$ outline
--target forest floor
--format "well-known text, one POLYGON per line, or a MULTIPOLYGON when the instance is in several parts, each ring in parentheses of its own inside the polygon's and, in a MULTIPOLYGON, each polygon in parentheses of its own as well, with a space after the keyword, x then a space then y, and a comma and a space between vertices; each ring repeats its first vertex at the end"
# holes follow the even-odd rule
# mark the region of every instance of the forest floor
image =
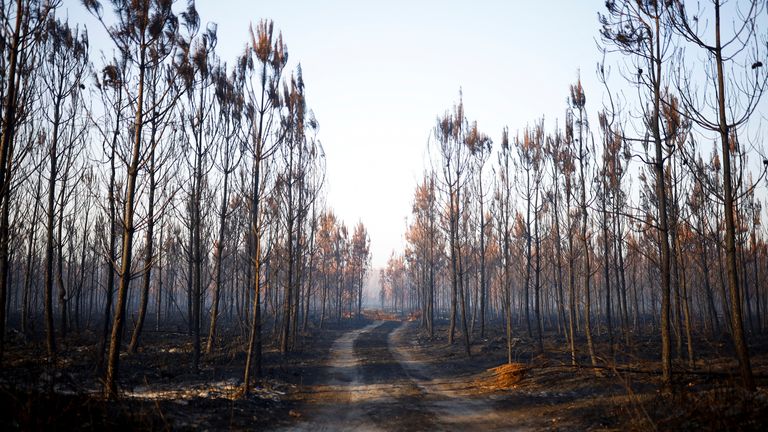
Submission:
MULTIPOLYGON (((692 369, 676 361, 673 390, 662 392, 658 375, 658 343, 655 337, 635 338, 631 352, 615 351, 615 363, 600 359, 601 369, 573 368, 564 341, 554 334, 545 336, 545 355, 536 354, 536 343, 516 333, 512 364, 507 364, 506 341, 499 329, 487 329, 485 338, 475 337, 468 358, 458 332, 454 345, 447 344, 446 328, 441 325, 430 339, 415 322, 377 314, 354 326, 335 327, 303 336, 292 353, 283 356, 271 347, 264 350, 264 378, 249 397, 241 397, 240 389, 245 355, 240 351, 244 341, 224 335, 225 344, 213 355, 203 357, 199 373, 190 373, 191 346, 185 333, 147 332, 139 353, 121 356, 120 381, 122 396, 118 402, 104 401, 95 362, 94 335, 70 336, 60 350, 55 368, 47 364, 42 343, 22 342, 17 335, 11 336, 0 372, 0 430, 217 430, 354 431, 487 430, 768 430, 768 338, 754 335, 750 340, 759 390, 752 395, 739 389, 736 366, 725 342, 696 343, 702 357, 692 369)), ((598 336, 597 353, 609 352, 606 342, 598 336)), ((580 363, 589 364, 582 351, 580 363)))

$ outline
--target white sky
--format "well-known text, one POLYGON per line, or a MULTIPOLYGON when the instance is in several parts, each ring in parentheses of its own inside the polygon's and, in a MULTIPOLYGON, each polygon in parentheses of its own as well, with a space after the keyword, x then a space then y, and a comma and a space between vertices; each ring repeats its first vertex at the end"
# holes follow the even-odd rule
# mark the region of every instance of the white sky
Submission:
MULTIPOLYGON (((426 165, 426 142, 437 117, 454 104, 462 87, 467 116, 498 143, 503 125, 508 125, 512 134, 544 115, 550 121, 564 118, 568 88, 581 72, 589 110, 596 113, 602 103, 602 89, 594 74, 601 55, 596 46, 598 32, 597 11, 603 11, 603 0, 555 1, 419 1, 409 0, 365 1, 229 1, 197 0, 197 6, 203 26, 208 22, 218 22, 218 55, 230 64, 242 51, 249 36, 247 27, 263 18, 272 19, 287 43, 291 68, 301 61, 309 104, 320 123, 319 137, 327 153, 327 203, 351 227, 360 219, 367 227, 371 238, 373 267, 384 266, 392 250, 402 251, 406 216, 410 215, 412 195, 426 165)), ((87 24, 93 49, 108 49, 101 31, 77 0, 65 3, 71 20, 87 24)), ((105 3, 105 16, 111 7, 105 3)))
POLYGON ((271 17, 287 43, 291 65, 301 61, 309 104, 320 122, 319 136, 327 152, 328 203, 349 226, 361 219, 370 232, 373 268, 384 266, 392 250, 402 250, 406 216, 410 215, 412 195, 425 167, 426 143, 437 116, 453 105, 462 87, 468 118, 477 120, 481 129, 498 142, 504 124, 513 132, 542 115, 563 119, 569 87, 581 67, 589 103, 595 108, 600 100, 594 70, 600 56, 594 41, 597 36, 597 13, 603 1, 518 2, 442 1, 267 1, 198 1, 197 6, 202 20, 219 23, 219 53, 222 59, 232 59, 241 52, 248 35, 248 23, 271 17))

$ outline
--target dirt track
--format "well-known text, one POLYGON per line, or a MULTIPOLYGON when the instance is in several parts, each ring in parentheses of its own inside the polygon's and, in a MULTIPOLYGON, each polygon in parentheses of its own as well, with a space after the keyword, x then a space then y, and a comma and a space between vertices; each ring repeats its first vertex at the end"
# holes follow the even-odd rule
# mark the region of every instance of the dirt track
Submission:
POLYGON ((495 402, 499 395, 478 394, 473 387, 473 378, 468 376, 453 376, 427 359, 418 357, 418 353, 404 336, 404 331, 409 324, 395 321, 378 321, 366 327, 346 333, 334 342, 324 373, 322 384, 308 388, 297 411, 301 421, 288 430, 307 431, 349 431, 484 430, 524 430, 530 428, 520 424, 520 416, 501 415, 495 402))

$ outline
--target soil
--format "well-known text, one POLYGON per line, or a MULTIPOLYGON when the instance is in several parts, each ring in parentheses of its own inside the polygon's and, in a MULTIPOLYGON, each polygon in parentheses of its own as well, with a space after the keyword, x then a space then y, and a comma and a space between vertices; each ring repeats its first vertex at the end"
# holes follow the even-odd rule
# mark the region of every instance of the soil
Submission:
MULTIPOLYGON (((735 365, 725 343, 698 342, 700 359, 693 370, 681 361, 676 362, 674 388, 663 390, 658 379, 657 338, 635 336, 634 350, 616 351, 613 362, 601 358, 599 369, 571 366, 566 344, 556 333, 545 335, 545 355, 536 353, 536 343, 522 335, 517 335, 511 364, 507 360, 505 339, 498 329, 488 329, 484 338, 475 337, 468 358, 460 338, 452 345, 447 344, 445 322, 430 339, 415 320, 397 320, 390 316, 369 314, 365 321, 303 334, 292 352, 283 356, 272 347, 265 349, 263 378, 248 397, 242 397, 243 340, 228 334, 214 355, 204 356, 200 371, 190 372, 191 346, 185 333, 147 332, 139 353, 121 356, 121 400, 108 402, 101 397, 100 373, 95 370, 95 335, 71 336, 60 352, 55 367, 48 366, 40 343, 11 338, 0 374, 0 430, 215 430, 348 431, 641 430, 764 430, 768 429, 768 340, 756 336, 751 339, 753 364, 759 387, 755 394, 740 390, 735 365)), ((598 336, 598 353, 610 351, 598 336)), ((589 364, 580 352, 579 364, 589 364)))

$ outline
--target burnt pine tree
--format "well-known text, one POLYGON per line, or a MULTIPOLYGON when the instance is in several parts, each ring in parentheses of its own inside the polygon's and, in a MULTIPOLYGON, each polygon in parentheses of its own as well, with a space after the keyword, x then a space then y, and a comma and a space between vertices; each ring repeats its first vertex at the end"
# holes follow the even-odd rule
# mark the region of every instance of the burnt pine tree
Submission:
MULTIPOLYGON (((479 314, 480 326, 480 337, 484 338, 485 332, 487 293, 486 236, 486 230, 487 226, 485 210, 485 198, 486 192, 483 186, 483 169, 491 154, 492 140, 486 135, 479 132, 477 128, 477 124, 474 122, 467 139, 467 144, 474 159, 475 165, 473 171, 477 180, 475 187, 477 188, 479 245, 479 296, 480 310, 479 314)), ((473 328, 475 320, 473 319, 473 328)))
POLYGON ((582 252, 582 287, 585 298, 584 323, 584 329, 586 336, 589 355, 592 366, 597 366, 597 360, 594 347, 591 324, 591 289, 590 285, 591 273, 591 261, 590 234, 588 230, 589 222, 587 191, 587 171, 589 167, 589 155, 594 152, 593 146, 589 145, 586 141, 589 134, 589 129, 585 112, 586 98, 580 79, 575 84, 570 86, 570 107, 579 113, 575 124, 578 129, 578 137, 574 136, 576 152, 575 159, 578 163, 580 192, 577 200, 581 219, 579 240, 581 240, 582 252))
POLYGON ((217 144, 217 158, 212 162, 222 176, 221 197, 218 215, 218 229, 214 255, 214 287, 212 297, 210 324, 208 337, 206 345, 206 353, 211 354, 215 347, 217 336, 217 323, 219 315, 219 305, 223 281, 222 268, 227 238, 227 229, 229 216, 232 212, 230 205, 230 177, 238 167, 242 154, 239 150, 241 139, 240 133, 244 102, 242 90, 242 76, 238 74, 236 68, 228 78, 225 67, 218 67, 214 74, 215 93, 217 114, 215 119, 221 132, 217 144))
POLYGON ((147 136, 147 145, 143 159, 147 159, 146 172, 148 177, 144 241, 144 262, 141 278, 139 309, 137 317, 128 347, 128 352, 133 354, 137 351, 146 318, 149 299, 150 286, 152 279, 152 270, 156 260, 155 251, 155 227, 166 206, 158 200, 158 187, 168 175, 163 173, 163 168, 174 155, 172 143, 176 140, 166 138, 172 128, 172 122, 168 121, 176 101, 176 95, 168 90, 174 87, 174 71, 177 66, 167 63, 163 63, 160 58, 153 57, 163 53, 151 52, 153 63, 158 63, 158 67, 148 69, 146 75, 146 96, 149 106, 154 107, 150 114, 146 116, 147 136))
POLYGON ((25 86, 30 87, 34 80, 21 78, 27 75, 36 58, 41 34, 44 30, 49 14, 60 4, 56 1, 46 1, 35 0, 25 1, 17 0, 1 4, 3 12, 0 18, 0 37, 3 41, 0 56, 0 66, 4 72, 0 78, 0 94, 2 109, 0 113, 0 360, 4 355, 7 304, 10 263, 9 259, 11 182, 14 174, 14 151, 16 136, 24 117, 30 110, 31 99, 26 95, 25 86))
POLYGON ((470 161, 468 149, 465 149, 466 121, 464 114, 463 102, 461 99, 458 104, 454 106, 453 112, 446 112, 444 116, 438 119, 437 124, 433 130, 442 168, 442 185, 447 203, 447 230, 449 237, 450 272, 451 276, 450 315, 448 341, 450 345, 454 342, 457 310, 460 303, 462 309, 461 320, 462 330, 464 334, 466 354, 470 355, 469 338, 467 328, 465 311, 464 280, 463 239, 461 231, 461 220, 466 208, 462 204, 462 192, 465 186, 467 173, 470 161))
POLYGON ((81 82, 88 63, 88 43, 86 34, 70 27, 67 22, 62 22, 54 18, 49 18, 43 38, 43 45, 47 54, 43 62, 45 94, 51 110, 44 110, 50 129, 48 140, 48 177, 45 260, 45 314, 48 354, 51 361, 55 361, 56 350, 53 317, 53 292, 54 278, 58 275, 61 322, 60 330, 64 337, 67 318, 64 287, 61 277, 61 236, 57 239, 54 233, 56 226, 60 227, 64 216, 63 201, 57 204, 57 194, 63 198, 67 174, 61 169, 60 159, 69 153, 74 143, 66 139, 65 129, 72 127, 78 113, 77 108, 81 82), (55 275, 54 262, 58 262, 58 270, 55 275), (53 252, 58 249, 59 255, 57 260, 53 252), (60 190, 56 187, 59 182, 63 183, 60 190))
POLYGON ((650 139, 653 143, 653 158, 649 163, 652 167, 655 180, 655 192, 657 211, 655 226, 658 232, 660 247, 661 303, 661 332, 662 348, 661 357, 663 381, 668 387, 671 383, 671 353, 670 306, 671 277, 670 268, 670 247, 668 223, 668 209, 667 186, 665 180, 665 156, 661 109, 662 109, 663 76, 662 63, 669 54, 670 34, 666 29, 665 22, 668 10, 660 1, 644 2, 623 1, 619 2, 610 1, 606 3, 607 13, 600 15, 601 28, 601 38, 605 44, 634 59, 637 63, 637 71, 626 75, 637 80, 632 82, 643 90, 641 95, 648 99, 639 101, 643 115, 643 124, 650 132, 650 139), (646 103, 650 108, 645 108, 646 103))
POLYGON ((93 123, 101 138, 102 151, 108 159, 109 167, 107 185, 107 206, 105 210, 105 227, 107 232, 102 235, 102 250, 104 261, 104 270, 106 274, 103 322, 97 357, 97 369, 101 370, 104 365, 104 354, 108 345, 114 295, 116 251, 118 230, 116 194, 117 184, 117 173, 116 166, 118 145, 120 138, 120 132, 125 115, 124 110, 123 72, 127 58, 123 57, 121 61, 114 59, 103 67, 100 74, 95 75, 95 85, 99 95, 101 105, 106 108, 102 120, 93 123))
POLYGON ((509 143, 508 129, 505 127, 502 131, 501 143, 497 161, 498 169, 495 194, 495 202, 497 207, 496 218, 499 248, 501 252, 500 261, 500 274, 502 313, 504 317, 507 346, 507 360, 510 365, 513 361, 512 318, 512 269, 513 261, 511 255, 512 242, 511 235, 512 225, 513 187, 513 175, 511 171, 512 163, 512 149, 509 143))
MULTIPOLYGON (((172 1, 156 0, 147 0, 130 3, 112 0, 112 6, 117 19, 115 24, 110 25, 104 20, 101 3, 95 0, 84 0, 84 6, 100 20, 122 57, 127 59, 129 65, 136 68, 135 89, 131 99, 135 102, 133 108, 133 122, 130 148, 124 160, 126 174, 122 223, 122 251, 119 269, 119 282, 116 309, 112 327, 106 374, 104 382, 105 394, 108 398, 117 398, 117 378, 128 287, 132 277, 133 247, 135 226, 134 222, 137 185, 137 180, 142 159, 145 117, 155 107, 145 107, 145 89, 147 68, 158 67, 157 62, 171 55, 177 41, 179 25, 177 15, 172 11, 172 1), (149 54, 157 52, 165 55, 149 54)), ((190 3, 190 10, 194 10, 194 6, 190 3)))
POLYGON ((246 78, 246 118, 249 130, 249 143, 248 150, 252 159, 250 201, 251 273, 251 285, 253 293, 252 317, 247 349, 244 376, 244 394, 249 394, 252 363, 255 356, 255 375, 261 378, 262 342, 261 293, 262 253, 261 246, 262 224, 261 215, 262 198, 265 188, 263 177, 263 162, 274 154, 278 141, 273 139, 271 127, 275 111, 280 105, 279 85, 287 59, 288 53, 281 34, 274 36, 272 21, 261 21, 255 31, 251 28, 251 43, 247 46, 245 55, 239 60, 238 66, 246 78))
POLYGON ((208 174, 212 167, 210 163, 212 146, 218 134, 218 129, 215 124, 211 124, 212 110, 215 101, 213 97, 213 75, 216 60, 214 52, 217 40, 215 25, 210 25, 202 35, 194 40, 192 45, 184 48, 189 50, 189 62, 183 77, 187 94, 186 102, 181 108, 182 123, 187 131, 184 142, 187 146, 187 162, 190 172, 187 201, 189 238, 188 255, 190 273, 189 277, 192 289, 188 294, 191 298, 191 311, 190 322, 193 348, 192 369, 194 373, 198 373, 201 348, 201 319, 203 280, 203 270, 205 255, 203 250, 204 212, 204 196, 208 183, 208 174))
POLYGON ((739 151, 738 131, 746 126, 755 112, 768 84, 768 71, 764 65, 768 58, 764 41, 765 33, 764 20, 765 4, 756 0, 735 4, 727 4, 720 0, 712 0, 709 8, 696 10, 680 1, 669 2, 671 26, 675 34, 681 36, 690 46, 705 53, 707 78, 706 82, 714 88, 705 88, 697 92, 697 87, 691 85, 692 63, 686 63, 676 83, 681 102, 680 113, 701 128, 716 133, 720 141, 720 155, 722 159, 722 204, 725 227, 725 261, 728 292, 730 299, 730 314, 733 343, 744 387, 750 391, 756 390, 744 328, 736 250, 737 190, 734 186, 734 158, 739 151), (713 18, 710 28, 700 24, 700 16, 713 18), (724 13, 736 17, 733 23, 727 24, 722 21, 724 13))

